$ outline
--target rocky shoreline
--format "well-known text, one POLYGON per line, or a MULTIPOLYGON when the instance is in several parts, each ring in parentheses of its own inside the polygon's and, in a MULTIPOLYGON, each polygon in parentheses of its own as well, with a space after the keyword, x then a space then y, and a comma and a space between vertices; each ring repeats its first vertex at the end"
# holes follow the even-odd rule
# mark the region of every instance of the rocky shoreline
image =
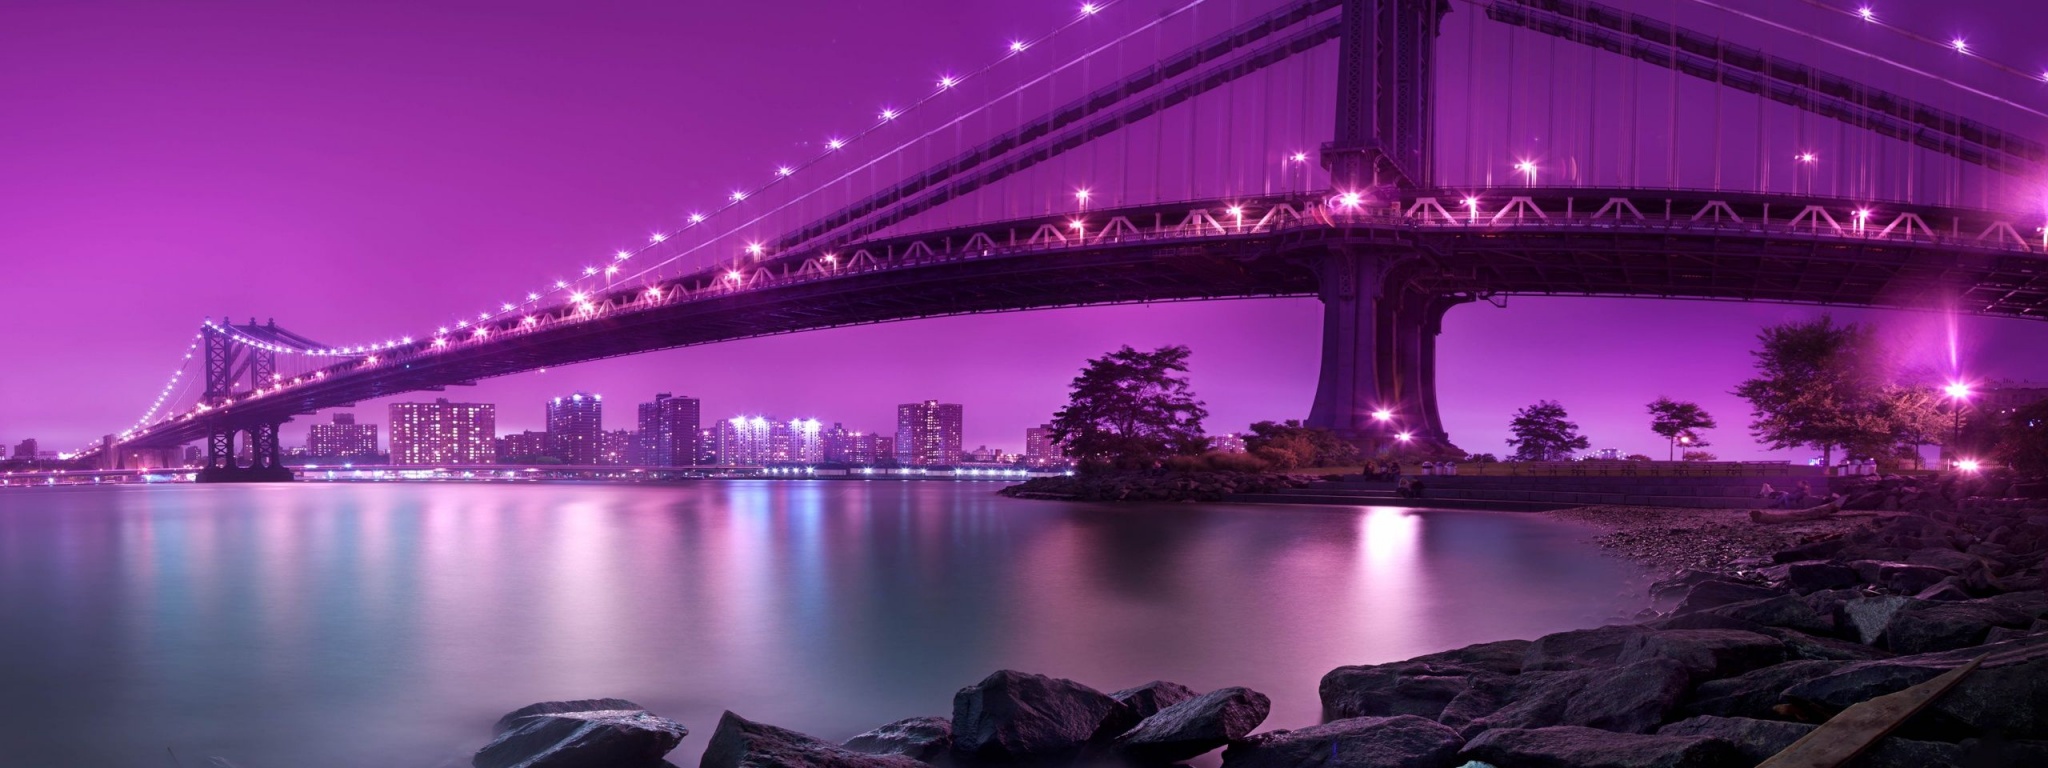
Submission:
MULTIPOLYGON (((2048 502, 1965 499, 1953 508, 1850 516, 1783 528, 1694 511, 1593 508, 1557 514, 1609 527, 1603 545, 1646 562, 1689 566, 1652 588, 1668 608, 1633 623, 1487 643, 1397 662, 1337 668, 1319 686, 1325 724, 1253 734, 1271 706, 1266 696, 1242 687, 1199 693, 1165 681, 1107 694, 1074 682, 1004 669, 956 693, 950 714, 895 722, 837 744, 725 713, 709 741, 701 768, 767 767, 916 768, 920 766, 1081 765, 1168 766, 1220 749, 1223 768, 1452 768, 1467 767, 1700 768, 1756 765, 1852 704, 1913 686, 1983 656, 1979 669, 1852 763, 1856 767, 2048 765, 2048 598, 2042 573, 2048 550, 2048 502)), ((585 768, 655 764, 685 736, 684 727, 620 700, 538 704, 506 715, 493 742, 473 760, 477 768, 585 768)))

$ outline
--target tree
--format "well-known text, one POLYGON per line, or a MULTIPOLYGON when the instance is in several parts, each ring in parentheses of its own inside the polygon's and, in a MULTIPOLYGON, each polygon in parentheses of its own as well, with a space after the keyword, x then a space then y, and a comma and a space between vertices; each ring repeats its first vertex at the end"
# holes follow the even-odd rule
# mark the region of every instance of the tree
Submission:
POLYGON ((1688 462, 1712 462, 1718 460, 1718 456, 1712 452, 1697 450, 1688 450, 1682 454, 1681 460, 1688 462))
MULTIPOLYGON (((1880 409, 1885 423, 1888 453, 1899 458, 1911 458, 1916 468, 1924 468, 1920 450, 1922 446, 1947 442, 1952 416, 1944 411, 1942 395, 1933 386, 1923 385, 1897 385, 1885 387, 1881 395, 1880 409)), ((1871 455, 1879 455, 1886 451, 1872 450, 1871 455)))
POLYGON ((1470 463, 1481 464, 1498 463, 1499 459, 1492 453, 1469 454, 1465 460, 1470 463))
POLYGON ((1667 461, 1675 451, 1675 447, 1681 440, 1691 447, 1705 447, 1711 444, 1699 435, 1699 430, 1717 428, 1717 424, 1713 417, 1696 403, 1687 401, 1675 401, 1667 397, 1661 397, 1647 406, 1652 418, 1651 427, 1654 433, 1667 439, 1667 461))
POLYGON ((1200 422, 1208 415, 1203 403, 1194 398, 1186 378, 1189 347, 1173 345, 1142 353, 1126 346, 1101 358, 1091 359, 1070 385, 1070 403, 1055 414, 1049 436, 1085 466, 1112 466, 1125 469, 1154 468, 1168 455, 1201 455, 1208 445, 1200 422))
POLYGON ((1753 418, 1750 428, 1757 439, 1776 449, 1808 446, 1822 450, 1824 464, 1832 465, 1834 448, 1850 446, 1888 429, 1880 412, 1882 391, 1872 363, 1878 356, 1869 330, 1854 323, 1838 324, 1825 314, 1816 320, 1768 326, 1759 333, 1760 349, 1753 351, 1759 376, 1742 383, 1733 393, 1751 402, 1753 418))
POLYGON ((2008 418, 1996 449, 1997 457, 2021 476, 2031 480, 2048 480, 2048 400, 2020 408, 2008 418))
POLYGON ((1526 461, 1547 461, 1559 459, 1576 450, 1583 450, 1589 447, 1590 441, 1578 433, 1578 425, 1567 420, 1566 410, 1556 401, 1544 400, 1518 411, 1511 423, 1511 430, 1515 436, 1505 442, 1516 449, 1515 459, 1526 461))
POLYGON ((1247 451, 1255 455, 1266 456, 1273 449, 1286 452, 1294 459, 1290 466, 1325 467, 1357 465, 1360 459, 1357 447, 1327 429, 1306 426, 1296 419, 1283 422, 1263 421, 1250 425, 1250 434, 1244 438, 1247 451))

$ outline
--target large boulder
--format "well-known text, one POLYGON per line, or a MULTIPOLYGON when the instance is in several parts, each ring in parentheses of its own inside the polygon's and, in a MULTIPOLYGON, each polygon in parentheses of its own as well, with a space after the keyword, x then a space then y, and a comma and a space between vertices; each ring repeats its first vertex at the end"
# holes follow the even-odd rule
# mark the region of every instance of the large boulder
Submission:
POLYGON ((1305 766, 1326 766, 1330 768, 1451 768, 1460 764, 1456 757, 1463 740, 1449 728, 1418 716, 1348 718, 1297 730, 1268 732, 1228 746, 1223 755, 1222 768, 1299 768, 1305 766))
POLYGON ((700 768, 928 768, 924 763, 906 756, 892 754, 878 755, 861 753, 787 729, 747 720, 727 711, 722 716, 700 762, 700 768))
POLYGON ((1786 651, 1782 643, 1773 638, 1753 632, 1727 629, 1675 629, 1642 634, 1629 638, 1617 660, 1623 664, 1662 658, 1678 662, 1695 682, 1732 676, 1786 661, 1786 651))
POLYGON ((1917 601, 1903 606, 1892 615, 1884 630, 1887 645, 1893 651, 1904 654, 1912 654, 1949 650, 1977 645, 1985 640, 1992 627, 2025 628, 2032 619, 2026 612, 1992 603, 1940 601, 1917 601))
MULTIPOLYGON (((1754 719, 1704 716, 1681 721, 1664 726, 1657 731, 1658 735, 1719 738, 1733 744, 1743 757, 1742 765, 1754 765, 1776 754, 1819 726, 1810 724, 1754 719)), ((1963 765, 1964 750, 1955 744, 1912 740, 1890 737, 1877 743, 1851 763, 1856 768, 1920 768, 1963 765)))
POLYGON ((1166 681, 1153 681, 1143 685, 1111 693, 1110 697, 1130 710, 1131 716, 1142 720, 1168 707, 1196 697, 1198 693, 1184 685, 1166 681))
POLYGON ((1810 561, 1793 563, 1783 566, 1785 573, 1783 585, 1802 595, 1818 591, 1856 587, 1862 580, 1856 570, 1845 565, 1829 562, 1810 561))
POLYGON ((2024 638, 1970 648, 1854 663, 1832 673, 1796 685, 1786 691, 1782 702, 1815 718, 1826 717, 1859 702, 1925 682, 1982 654, 1988 657, 1980 667, 1902 728, 1902 736, 1950 741, 1977 736, 2017 739, 2048 739, 2048 635, 2032 635, 2024 638))
POLYGON ((950 751, 952 744, 952 724, 948 717, 917 717, 894 722, 854 736, 843 744, 845 748, 858 753, 874 755, 900 755, 925 762, 935 761, 950 751))
POLYGON ((1612 625, 1593 629, 1567 631, 1541 637, 1529 644, 1524 653, 1521 671, 1565 671, 1612 665, 1619 656, 1628 639, 1651 630, 1631 625, 1612 625))
POLYGON ((1890 652, 1855 642, 1773 627, 1764 627, 1757 630, 1760 634, 1771 636, 1784 644, 1789 660, 1845 660, 1854 661, 1887 658, 1893 656, 1890 652))
POLYGON ((1708 681, 1697 686, 1684 704, 1684 711, 1691 714, 1727 717, 1772 718, 1777 716, 1774 710, 1786 690, 1797 684, 1837 671, 1851 662, 1844 661, 1795 660, 1751 671, 1735 677, 1708 681))
POLYGON ((1849 600, 1840 607, 1837 622, 1846 631, 1853 631, 1858 640, 1866 644, 1874 644, 1879 640, 1894 614, 1914 600, 1912 598, 1897 596, 1880 596, 1849 600))
POLYGON ((1847 564, 1857 571, 1862 581, 1884 587, 1894 593, 1909 595, 1918 593, 1952 575, 1956 575, 1954 571, 1934 566, 1872 560, 1859 560, 1847 564))
POLYGON ((1468 738, 1491 729, 1529 729, 1560 725, 1583 726, 1619 732, 1647 733, 1653 730, 1673 712, 1689 687, 1689 674, 1680 663, 1671 659, 1655 658, 1615 667, 1556 673, 1528 673, 1516 679, 1513 691, 1494 697, 1505 706, 1464 723, 1459 732, 1468 738))
POLYGON ((472 757, 474 768, 624 768, 655 765, 688 734, 681 724, 652 714, 624 700, 604 699, 536 704, 510 713, 499 721, 495 738, 472 757), (600 708, 616 705, 629 705, 618 709, 600 708))
POLYGON ((1518 674, 1533 643, 1517 640, 1482 644, 1387 664, 1340 667, 1325 675, 1318 687, 1326 720, 1371 716, 1413 715, 1436 719, 1446 705, 1476 680, 1518 674))
POLYGON ((1244 687, 1232 687, 1210 692, 1159 711, 1116 739, 1113 746, 1117 753, 1133 762, 1147 764, 1168 764, 1194 758, 1246 736, 1264 721, 1270 710, 1270 699, 1263 694, 1244 687))
POLYGON ((1782 595, 1777 597, 1734 603, 1709 609, 1695 616, 1716 616, 1751 625, 1791 629, 1808 633, 1826 635, 1836 631, 1832 616, 1824 616, 1812 608, 1805 600, 1793 595, 1782 595))
POLYGON ((1732 603, 1769 598, 1785 594, 1784 590, 1761 585, 1724 579, 1717 579, 1702 582, 1693 586, 1674 612, 1680 614, 1689 613, 1732 603))
POLYGON ((1105 744, 1135 724, 1128 708, 1107 695, 1074 681, 1003 669, 955 694, 952 721, 955 752, 987 760, 1069 760, 1089 747, 1105 744))
POLYGON ((1505 729, 1489 731, 1468 742, 1458 756, 1460 760, 1477 761, 1505 768, 1718 768, 1744 764, 1738 750, 1726 740, 1711 737, 1626 734, 1582 727, 1561 726, 1535 729, 1505 729))

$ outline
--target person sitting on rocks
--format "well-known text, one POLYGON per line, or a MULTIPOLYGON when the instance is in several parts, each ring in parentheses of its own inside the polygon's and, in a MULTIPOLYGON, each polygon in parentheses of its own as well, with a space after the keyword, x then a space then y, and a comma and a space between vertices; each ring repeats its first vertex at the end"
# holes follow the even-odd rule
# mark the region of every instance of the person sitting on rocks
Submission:
POLYGON ((1768 502, 1768 508, 1777 508, 1782 507, 1788 494, 1778 491, 1770 484, 1766 482, 1762 486, 1756 497, 1768 502))
POLYGON ((1798 507, 1805 504, 1813 498, 1809 484, 1803 480, 1798 482, 1794 490, 1784 495, 1782 501, 1786 507, 1798 507))

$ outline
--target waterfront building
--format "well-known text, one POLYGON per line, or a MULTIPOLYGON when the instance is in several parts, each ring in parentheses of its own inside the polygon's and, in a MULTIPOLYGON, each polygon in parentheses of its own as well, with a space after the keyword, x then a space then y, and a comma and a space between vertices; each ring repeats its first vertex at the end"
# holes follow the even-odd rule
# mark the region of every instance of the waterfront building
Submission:
POLYGON ((894 454, 900 464, 906 466, 948 466, 959 463, 962 457, 963 409, 960 404, 942 404, 935 400, 899 405, 894 454))
POLYGON ((863 438, 861 449, 865 464, 876 466, 898 466, 895 449, 896 440, 893 436, 871 433, 863 438))
POLYGON ((200 447, 196 445, 185 446, 183 453, 183 466, 198 466, 202 461, 202 451, 200 447))
POLYGON ((1060 445, 1052 439, 1052 428, 1049 423, 1035 427, 1027 428, 1025 458, 1026 462, 1033 465, 1045 465, 1055 463, 1063 459, 1064 455, 1060 445))
POLYGON ((984 445, 965 453, 964 458, 965 462, 988 464, 999 462, 1002 454, 999 450, 984 445))
POLYGON ((334 413, 329 424, 310 425, 306 447, 306 455, 318 458, 334 458, 351 459, 375 457, 378 453, 378 424, 358 424, 353 413, 334 413))
POLYGON ((1589 460, 1614 461, 1625 459, 1627 454, 1621 449, 1616 448, 1606 448, 1594 450, 1585 458, 1589 460))
POLYGON ((857 440, 861 433, 846 429, 843 424, 834 422, 832 426, 823 430, 820 437, 823 462, 831 464, 862 464, 856 459, 858 446, 857 440))
POLYGON ((509 434, 500 439, 499 459, 500 463, 527 464, 538 463, 537 460, 550 457, 548 432, 530 430, 515 434, 509 434))
POLYGON ((638 463, 647 466, 677 467, 694 465, 700 462, 700 401, 696 398, 674 396, 668 393, 659 393, 652 402, 638 405, 638 463))
POLYGON ((715 427, 707 427, 699 430, 697 464, 701 466, 714 466, 720 464, 720 456, 716 437, 717 432, 715 427))
POLYGON ((821 423, 816 419, 792 419, 785 423, 779 423, 780 430, 786 437, 778 461, 802 464, 816 464, 825 461, 824 456, 821 423))
POLYGON ((567 397, 556 397, 547 404, 546 420, 549 445, 548 454, 567 465, 588 466, 602 463, 604 432, 602 424, 602 396, 579 392, 567 397))
POLYGON ((772 462, 771 442, 772 428, 769 419, 759 416, 736 416, 719 423, 716 443, 719 463, 728 466, 762 466, 772 462))
POLYGON ((625 430, 616 430, 602 433, 600 459, 599 463, 607 465, 627 465, 636 451, 634 447, 639 438, 635 433, 625 430))
POLYGON ((1975 396, 1975 406, 1983 412, 1997 417, 1996 423, 2004 423, 2006 417, 2021 409, 2039 402, 2048 401, 2048 384, 2004 383, 1987 387, 1975 396))
POLYGON ((31 438, 23 440, 14 447, 13 458, 20 460, 35 460, 38 456, 38 440, 31 438))
POLYGON ((495 462, 495 408, 494 404, 452 403, 444 397, 432 403, 393 403, 389 407, 391 462, 398 465, 469 464, 487 464, 495 462))

